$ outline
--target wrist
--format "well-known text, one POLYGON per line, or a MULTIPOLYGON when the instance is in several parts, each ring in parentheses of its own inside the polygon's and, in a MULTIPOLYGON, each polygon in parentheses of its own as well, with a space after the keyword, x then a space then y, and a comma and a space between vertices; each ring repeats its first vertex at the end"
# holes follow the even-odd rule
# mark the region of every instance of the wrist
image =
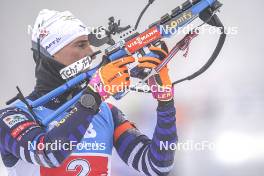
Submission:
POLYGON ((105 91, 103 83, 102 84, 101 78, 98 70, 93 76, 88 85, 89 88, 93 90, 93 91, 98 93, 103 101, 109 97, 110 95, 109 93, 105 91))
POLYGON ((174 99, 173 99, 169 101, 164 102, 166 101, 158 101, 157 111, 160 112, 175 113, 175 106, 174 99))
POLYGON ((168 87, 164 88, 160 86, 158 90, 157 91, 153 91, 152 93, 153 97, 159 101, 160 102, 167 102, 173 100, 174 95, 174 91, 173 87, 168 87))
POLYGON ((168 101, 162 101, 158 100, 158 107, 162 108, 169 105, 174 104, 174 99, 172 99, 168 101))

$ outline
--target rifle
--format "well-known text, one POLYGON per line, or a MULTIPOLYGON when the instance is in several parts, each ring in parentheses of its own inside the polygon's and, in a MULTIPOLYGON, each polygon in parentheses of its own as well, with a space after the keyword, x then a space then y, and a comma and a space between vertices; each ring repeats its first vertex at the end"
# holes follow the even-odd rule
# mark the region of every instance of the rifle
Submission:
MULTIPOLYGON (((199 17, 203 22, 205 24, 220 28, 221 32, 217 45, 211 56, 205 64, 199 70, 188 76, 172 83, 174 85, 187 80, 192 80, 206 71, 213 63, 219 54, 224 44, 226 36, 223 25, 217 15, 215 14, 223 4, 216 0, 188 0, 181 5, 173 9, 170 14, 167 13, 141 33, 135 32, 143 15, 147 9, 155 0, 150 0, 141 13, 136 23, 135 28, 130 29, 132 26, 120 27, 120 19, 117 23, 113 17, 109 18, 109 25, 107 29, 103 29, 103 36, 102 33, 102 29, 88 35, 88 39, 91 45, 98 47, 102 46, 105 44, 111 45, 104 52, 104 58, 102 62, 93 68, 86 71, 89 67, 93 56, 94 56, 102 52, 101 51, 95 52, 92 56, 88 56, 61 70, 61 76, 68 81, 67 82, 43 96, 33 101, 25 98, 18 86, 17 89, 19 93, 5 104, 9 105, 17 100, 19 100, 14 106, 22 109, 32 115, 38 122, 44 126, 48 126, 52 122, 58 122, 67 114, 66 111, 70 109, 80 98, 85 88, 86 83, 101 66, 105 64, 116 60, 127 55, 132 55, 137 58, 150 54, 149 47, 152 45, 157 46, 161 44, 161 39, 173 37, 174 32, 171 30, 177 31, 181 28, 189 24, 195 19, 199 17), (81 86, 83 90, 54 111, 48 109, 42 106, 75 86, 81 86), (112 38, 118 34, 119 34, 118 42, 112 38), (169 28, 170 30, 163 30, 169 28)), ((200 25, 192 30, 179 42, 173 48, 168 55, 157 68, 151 70, 147 70, 147 76, 141 82, 145 81, 151 76, 155 74, 169 63, 169 62, 178 51, 188 49, 191 40, 198 35, 197 29, 200 25)), ((121 99, 128 92, 120 92, 113 96, 117 99, 121 99)), ((145 92, 132 86, 130 90, 134 91, 145 92)), ((132 68, 130 73, 135 74, 133 70, 132 68)))

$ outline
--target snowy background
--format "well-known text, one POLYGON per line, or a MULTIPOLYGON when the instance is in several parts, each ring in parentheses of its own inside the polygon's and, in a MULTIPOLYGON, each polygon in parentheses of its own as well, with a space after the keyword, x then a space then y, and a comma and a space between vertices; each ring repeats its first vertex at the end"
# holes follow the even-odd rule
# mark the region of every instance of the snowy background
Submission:
MULTIPOLYGON (((194 176, 198 175, 209 176, 213 175, 240 176, 260 176, 264 171, 263 165, 264 161, 264 82, 263 77, 264 71, 263 67, 264 63, 263 58, 263 17, 262 13, 264 2, 260 0, 247 1, 235 0, 230 1, 222 0, 224 5, 219 15, 225 25, 229 27, 237 27, 238 31, 236 35, 230 34, 219 57, 214 64, 205 74, 190 82, 186 82, 175 87, 175 99, 177 110, 177 128, 180 142, 192 141, 196 142, 207 141, 216 145, 214 150, 196 151, 181 150, 176 152, 174 169, 171 175, 186 176, 194 176)), ((28 26, 33 24, 39 11, 44 8, 59 10, 69 10, 89 26, 98 26, 107 24, 108 17, 113 16, 120 18, 123 25, 134 24, 140 11, 148 0, 114 0, 110 1, 102 0, 72 0, 65 1, 59 0, 55 1, 49 0, 41 1, 27 0, 23 1, 1 0, 0 5, 0 93, 0 107, 4 107, 5 102, 16 94, 15 86, 19 85, 25 94, 30 93, 34 85, 34 63, 32 58, 30 36, 27 32, 28 26)), ((150 95, 144 95, 136 93, 132 93, 120 101, 110 100, 126 114, 129 119, 137 123, 139 129, 151 138, 156 121, 155 109, 157 105, 150 95)), ((204 64, 214 48, 217 40, 217 35, 200 35, 191 45, 189 57, 185 60, 180 53, 170 67, 171 75, 175 79, 191 73, 204 64)), ((157 0, 143 18, 139 31, 143 30, 151 23, 183 2, 179 0, 157 0)), ((112 176, 134 176, 140 174, 127 167, 114 153, 112 165, 112 176)), ((0 163, 0 176, 5 176, 6 172, 4 166, 0 163)), ((168 40, 169 47, 175 42, 176 37, 168 40)))

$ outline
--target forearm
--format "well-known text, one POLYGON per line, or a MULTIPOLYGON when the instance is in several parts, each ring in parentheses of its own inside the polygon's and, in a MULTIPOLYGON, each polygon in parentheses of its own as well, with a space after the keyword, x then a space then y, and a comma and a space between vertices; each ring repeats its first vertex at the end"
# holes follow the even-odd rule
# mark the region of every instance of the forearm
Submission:
POLYGON ((0 142, 1 146, 4 150, 25 161, 35 164, 47 167, 56 167, 60 165, 69 155, 75 148, 75 147, 65 149, 57 147, 58 148, 51 148, 50 144, 57 142, 61 144, 76 144, 81 141, 82 138, 91 121, 93 116, 89 115, 87 111, 77 103, 73 110, 68 115, 64 117, 63 123, 60 123, 51 130, 47 131, 40 126, 27 114, 21 111, 7 111, 6 115, 7 119, 9 116, 16 115, 22 116, 27 119, 9 128, 6 124, 1 121, 1 136, 3 136, 0 142))
POLYGON ((135 128, 129 129, 120 136, 116 142, 116 148, 120 156, 128 165, 134 167, 137 171, 143 172, 147 175, 167 175, 171 171, 174 158, 174 152, 173 150, 161 148, 162 144, 169 144, 178 142, 177 141, 176 124, 176 118, 175 116, 176 112, 173 101, 169 101, 171 102, 165 104, 159 103, 157 110, 157 122, 153 136, 152 141, 146 136, 141 133, 135 128))
POLYGON ((150 164, 150 168, 160 175, 167 175, 172 168, 173 166, 174 157, 175 151, 173 150, 169 147, 164 147, 166 146, 170 146, 170 144, 178 142, 177 141, 176 119, 176 111, 175 109, 173 100, 169 102, 165 104, 166 103, 159 103, 159 105, 157 109, 157 122, 151 143, 150 143, 148 151, 146 155, 147 155, 148 161, 145 161, 150 164))

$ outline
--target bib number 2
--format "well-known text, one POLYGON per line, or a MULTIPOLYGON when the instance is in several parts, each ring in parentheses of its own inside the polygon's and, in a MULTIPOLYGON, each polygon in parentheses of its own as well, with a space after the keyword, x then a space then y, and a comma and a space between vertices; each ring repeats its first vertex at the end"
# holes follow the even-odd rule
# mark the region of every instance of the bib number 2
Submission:
POLYGON ((80 169, 77 168, 81 168, 79 172, 76 176, 88 176, 89 172, 90 174, 91 168, 91 167, 88 161, 84 159, 75 159, 68 163, 66 170, 69 172, 75 171, 75 172, 80 169))

